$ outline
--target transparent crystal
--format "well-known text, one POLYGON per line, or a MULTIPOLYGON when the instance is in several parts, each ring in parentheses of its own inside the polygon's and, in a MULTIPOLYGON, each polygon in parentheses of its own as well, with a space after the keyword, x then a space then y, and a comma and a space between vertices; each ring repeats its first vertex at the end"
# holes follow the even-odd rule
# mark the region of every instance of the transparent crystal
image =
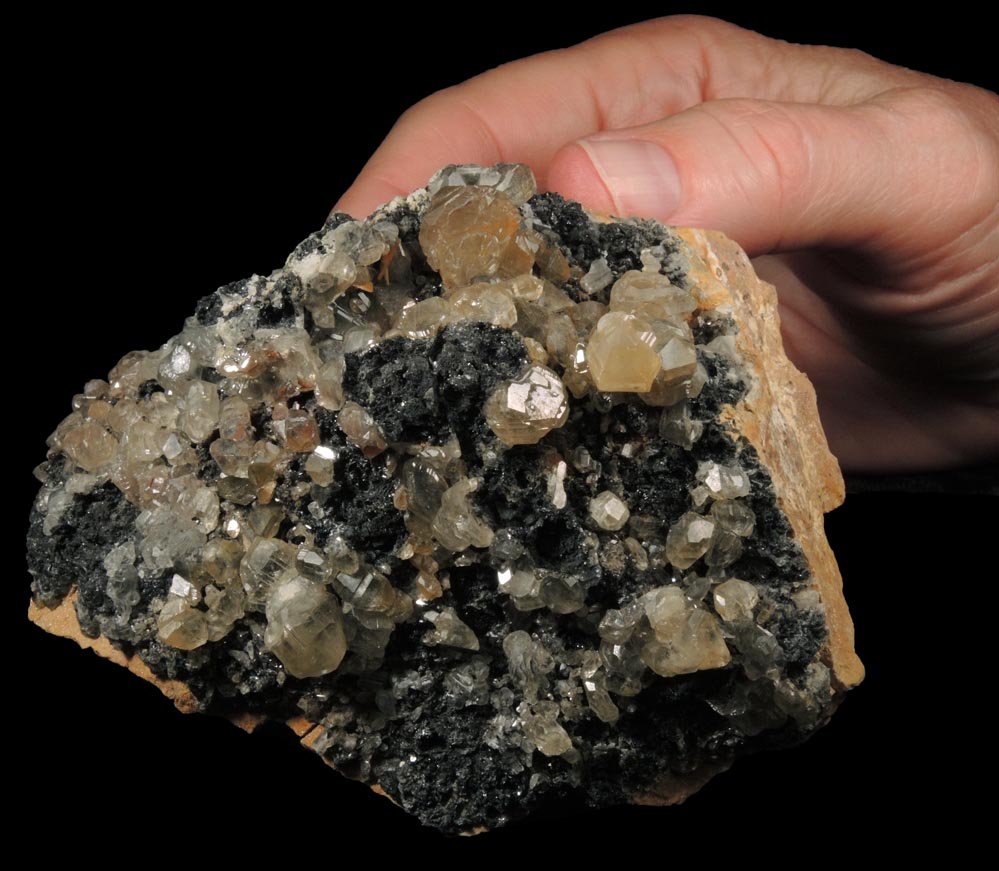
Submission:
POLYGON ((589 512, 594 521, 602 530, 615 531, 622 529, 628 522, 630 514, 627 504, 615 494, 609 491, 603 491, 590 501, 589 512))
POLYGON ((183 650, 193 650, 207 643, 209 639, 209 629, 206 613, 195 608, 183 597, 170 595, 157 616, 157 634, 160 640, 172 647, 183 650))
POLYGON ((71 429, 61 438, 61 448, 76 465, 88 472, 98 471, 113 460, 118 450, 118 441, 102 426, 89 420, 71 429))
POLYGON ((277 656, 292 675, 299 678, 316 677, 335 671, 346 654, 347 644, 340 609, 334 596, 320 583, 293 574, 283 578, 274 585, 267 600, 266 610, 267 624, 264 637, 265 647, 277 656))
POLYGON ((727 622, 733 622, 747 620, 752 620, 754 610, 759 602, 759 593, 753 585, 739 579, 733 578, 723 582, 715 588, 713 595, 715 609, 720 617, 727 622))
POLYGON ((513 293, 505 286, 507 282, 497 284, 481 283, 462 288, 448 296, 451 307, 448 316, 458 321, 483 322, 492 324, 499 327, 510 328, 516 324, 517 312, 513 293))
POLYGON ((738 499, 713 502, 709 513, 711 517, 718 525, 722 529, 741 537, 751 536, 755 527, 755 515, 751 508, 744 502, 738 499))
POLYGON ((478 481, 465 478, 458 481, 444 492, 441 501, 441 506, 434 519, 433 528, 434 535, 443 546, 453 551, 462 551, 470 547, 485 548, 489 546, 493 537, 493 531, 477 517, 470 501, 469 496, 478 488, 478 481))
POLYGON ((489 277, 509 278, 529 272, 534 262, 533 254, 518 244, 521 227, 521 215, 511 197, 495 189, 473 185, 442 188, 434 197, 430 208, 424 216, 419 235, 420 243, 430 265, 440 273, 446 288, 457 289, 489 277))
POLYGON ((564 385, 554 372, 540 365, 532 365, 518 379, 499 386, 487 400, 484 411, 488 425, 505 444, 512 445, 536 443, 554 429, 562 426, 568 417, 568 400, 564 385))
POLYGON ((707 552, 716 528, 715 521, 693 512, 688 512, 679 518, 677 522, 671 527, 666 540, 666 555, 670 563, 677 568, 684 569, 689 567, 707 552))
POLYGON ((470 164, 445 166, 433 175, 427 185, 428 192, 433 195, 445 188, 472 185, 491 187, 503 192, 517 205, 521 205, 537 192, 537 188, 533 173, 527 165, 506 163, 486 167, 470 164))
POLYGON ((610 312, 602 317, 591 334, 586 349, 586 358, 593 381, 598 390, 609 392, 621 391, 647 393, 651 388, 661 365, 659 357, 655 351, 656 335, 650 324, 629 314, 621 312, 610 312))
POLYGON ((623 312, 650 321, 667 321, 681 319, 696 309, 696 303, 689 293, 671 284, 668 278, 655 272, 631 270, 623 274, 612 287, 610 298, 610 309, 614 312, 623 312))
POLYGON ((721 464, 711 461, 702 461, 698 466, 696 474, 697 480, 703 483, 712 498, 723 500, 735 499, 749 495, 751 486, 748 475, 738 464, 721 464))
POLYGON ((383 435, 372 417, 363 407, 353 402, 347 402, 337 416, 337 422, 343 432, 352 443, 358 446, 367 457, 376 456, 384 451, 387 445, 383 435))
POLYGON ((335 465, 338 454, 331 448, 320 445, 315 448, 306 461, 304 467, 311 480, 319 486, 328 486, 334 481, 335 465))
POLYGON ((641 659, 656 673, 665 677, 722 667, 728 664, 731 658, 716 618, 706 610, 692 605, 679 587, 659 587, 645 594, 642 598, 648 620, 655 634, 641 649, 641 659))
POLYGON ((434 628, 423 636, 423 642, 430 646, 441 645, 475 651, 479 650, 479 641, 472 629, 460 619, 453 608, 445 608, 438 612, 429 611, 424 614, 424 618, 433 623, 434 628))
POLYGON ((613 273, 608 264, 606 259, 601 257, 591 262, 587 272, 580 280, 580 288, 586 293, 591 294, 599 292, 609 285, 613 280, 613 273))
POLYGON ((523 702, 517 709, 521 717, 525 734, 538 750, 545 756, 560 756, 569 752, 573 747, 571 738, 564 728, 558 721, 559 707, 554 701, 537 701, 533 703, 523 702))

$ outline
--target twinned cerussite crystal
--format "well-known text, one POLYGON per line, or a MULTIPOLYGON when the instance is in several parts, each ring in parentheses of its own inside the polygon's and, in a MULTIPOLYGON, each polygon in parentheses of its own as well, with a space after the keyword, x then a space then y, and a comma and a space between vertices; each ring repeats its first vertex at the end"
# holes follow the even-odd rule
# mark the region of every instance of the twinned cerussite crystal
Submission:
POLYGON ((422 190, 387 205, 363 222, 337 213, 272 275, 229 284, 202 300, 180 333, 157 351, 129 353, 104 380, 90 380, 50 439, 27 543, 37 622, 71 607, 83 635, 104 637, 149 668, 152 680, 181 682, 187 706, 231 716, 305 720, 306 743, 334 765, 381 789, 425 822, 451 833, 493 827, 571 795, 591 804, 679 800, 745 750, 797 741, 825 722, 840 692, 861 678, 834 563, 821 533, 821 513, 833 505, 840 480, 816 422, 813 396, 779 349, 774 317, 746 313, 773 302, 754 278, 740 291, 735 281, 749 269, 739 251, 721 260, 705 237, 640 220, 601 222, 556 194, 538 194, 526 166, 446 167, 422 190), (758 355, 777 341, 770 364, 758 355))

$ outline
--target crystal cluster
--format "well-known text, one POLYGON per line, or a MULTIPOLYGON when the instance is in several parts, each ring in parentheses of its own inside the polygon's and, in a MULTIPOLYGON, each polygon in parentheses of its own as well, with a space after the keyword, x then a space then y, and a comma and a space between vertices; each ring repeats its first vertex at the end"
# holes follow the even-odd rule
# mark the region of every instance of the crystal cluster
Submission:
POLYGON ((570 790, 597 804, 639 798, 676 774, 725 765, 741 749, 798 739, 823 722, 835 691, 823 652, 828 629, 811 574, 754 447, 725 425, 723 412, 741 400, 752 378, 736 349, 732 313, 699 300, 688 252, 673 231, 649 221, 598 222, 556 194, 537 194, 527 167, 446 167, 423 189, 362 221, 337 213, 273 274, 227 285, 202 301, 181 332, 157 351, 129 353, 104 380, 89 380, 50 439, 28 541, 35 597, 45 607, 73 601, 81 628, 141 657, 156 675, 185 682, 204 710, 305 718, 315 726, 310 745, 332 763, 379 787, 427 822, 451 832, 498 825, 570 790))

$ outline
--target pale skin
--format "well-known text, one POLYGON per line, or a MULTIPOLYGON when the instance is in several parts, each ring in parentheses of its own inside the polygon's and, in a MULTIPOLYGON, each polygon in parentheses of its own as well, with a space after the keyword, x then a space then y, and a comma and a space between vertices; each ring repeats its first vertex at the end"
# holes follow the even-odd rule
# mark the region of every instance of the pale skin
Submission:
POLYGON ((335 208, 363 217, 386 200, 421 186, 437 168, 451 162, 525 162, 532 166, 540 185, 606 213, 654 217, 667 223, 721 229, 753 255, 759 273, 777 285, 787 353, 814 383, 831 448, 848 472, 894 472, 942 469, 999 458, 999 98, 991 92, 886 64, 858 51, 783 43, 716 20, 681 15, 612 31, 569 49, 537 55, 498 68, 424 99, 404 114, 335 208))

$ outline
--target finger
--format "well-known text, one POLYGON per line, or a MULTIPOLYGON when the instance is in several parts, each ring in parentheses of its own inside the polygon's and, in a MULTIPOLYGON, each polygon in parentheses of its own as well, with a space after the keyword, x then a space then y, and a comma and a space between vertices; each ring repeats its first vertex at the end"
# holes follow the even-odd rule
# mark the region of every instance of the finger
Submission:
POLYGON ((742 99, 710 101, 653 124, 591 136, 560 150, 549 170, 549 185, 595 209, 621 215, 644 215, 677 224, 722 229, 753 254, 818 246, 848 247, 892 256, 892 265, 921 257, 946 234, 955 238, 980 222, 994 206, 996 176, 994 148, 982 148, 973 123, 948 107, 948 98, 930 89, 905 89, 853 106, 811 105, 742 99))
POLYGON ((427 98, 404 114, 335 208, 361 216, 391 198, 423 185, 435 170, 451 162, 494 163, 504 161, 529 163, 544 186, 551 157, 566 143, 600 131, 635 127, 681 111, 705 100, 747 96, 778 100, 846 102, 867 97, 908 73, 853 51, 786 44, 714 19, 680 15, 619 29, 565 50, 550 52, 508 64, 427 98))

